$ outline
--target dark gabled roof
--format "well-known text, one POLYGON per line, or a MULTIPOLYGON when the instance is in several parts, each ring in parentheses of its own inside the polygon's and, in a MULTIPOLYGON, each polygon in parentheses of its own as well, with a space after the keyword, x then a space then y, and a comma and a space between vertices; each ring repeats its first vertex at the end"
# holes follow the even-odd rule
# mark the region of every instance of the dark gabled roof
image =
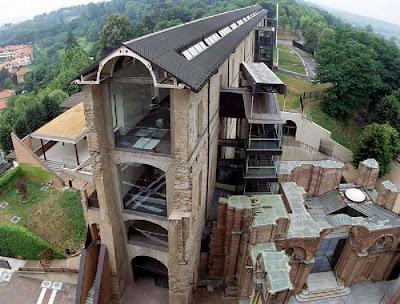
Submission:
MULTIPOLYGON (((158 32, 134 39, 123 44, 128 48, 162 69, 188 86, 195 92, 199 92, 209 79, 217 72, 219 68, 229 57, 248 34, 251 30, 255 28, 262 18, 267 15, 267 10, 262 9, 260 5, 252 6, 227 12, 180 25, 158 32), (185 49, 204 39, 225 27, 242 18, 254 12, 259 12, 258 14, 209 47, 191 60, 186 59, 180 52, 185 49)), ((94 69, 95 65, 88 69, 90 70, 94 69)))

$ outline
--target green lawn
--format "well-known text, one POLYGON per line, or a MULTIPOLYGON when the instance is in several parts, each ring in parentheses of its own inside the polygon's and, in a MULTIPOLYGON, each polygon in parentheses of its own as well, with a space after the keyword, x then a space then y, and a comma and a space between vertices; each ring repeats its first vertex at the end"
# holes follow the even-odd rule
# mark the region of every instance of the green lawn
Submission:
POLYGON ((6 202, 10 205, 2 210, 0 207, 0 224, 8 224, 22 226, 49 243, 56 249, 61 252, 66 248, 78 249, 84 241, 85 235, 85 225, 79 193, 71 190, 62 191, 54 187, 50 187, 46 185, 48 178, 48 173, 43 170, 26 166, 22 166, 22 176, 10 182, 9 186, 0 196, 0 202, 6 202), (26 199, 17 191, 19 181, 25 184, 27 195, 26 199), (13 216, 17 216, 21 218, 17 224, 13 224, 9 221, 13 216))
MULTIPOLYGON (((285 110, 300 110, 300 103, 299 99, 301 95, 305 92, 316 91, 325 89, 328 85, 320 84, 315 84, 310 81, 299 79, 286 75, 279 73, 275 74, 287 85, 288 91, 286 97, 285 110)), ((282 111, 284 108, 284 96, 280 95, 278 96, 281 109, 282 111)))
MULTIPOLYGON (((363 128, 353 119, 349 119, 345 121, 331 117, 324 112, 322 110, 320 106, 320 99, 315 101, 306 101, 305 112, 308 118, 324 128, 332 132, 332 139, 350 149, 354 148, 355 138, 358 138, 363 128)), ((330 85, 323 84, 316 84, 309 81, 299 79, 279 73, 275 74, 287 85, 288 91, 285 104, 285 110, 292 111, 300 111, 300 107, 299 96, 306 92, 323 90, 330 85)), ((281 110, 284 110, 284 96, 278 94, 278 98, 281 110)))
POLYGON ((298 73, 302 75, 306 75, 306 71, 302 61, 300 57, 287 46, 282 44, 278 44, 279 54, 279 68, 298 73))
POLYGON ((355 140, 359 137, 361 133, 363 128, 355 119, 351 119, 343 120, 334 118, 323 112, 320 106, 320 102, 311 102, 306 105, 306 110, 307 118, 311 120, 324 128, 332 132, 331 138, 342 145, 352 150, 355 144, 355 140))

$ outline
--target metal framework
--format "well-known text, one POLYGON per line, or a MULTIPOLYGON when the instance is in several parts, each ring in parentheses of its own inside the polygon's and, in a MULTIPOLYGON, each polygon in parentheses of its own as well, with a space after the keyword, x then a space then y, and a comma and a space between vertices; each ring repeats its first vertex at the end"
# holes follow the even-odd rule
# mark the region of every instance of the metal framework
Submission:
POLYGON ((97 70, 90 73, 77 79, 72 82, 74 84, 87 85, 98 85, 103 81, 113 76, 114 68, 118 58, 121 57, 130 57, 135 59, 141 62, 149 71, 155 87, 161 88, 176 89, 182 89, 186 86, 182 83, 178 83, 177 79, 173 77, 169 77, 166 74, 166 78, 159 82, 154 72, 151 62, 150 62, 137 54, 125 46, 122 46, 117 49, 111 53, 99 62, 97 70), (101 75, 104 68, 111 60, 111 67, 108 75, 102 77, 101 75), (170 79, 172 80, 172 84, 164 82, 170 79), (91 80, 89 79, 95 76, 95 80, 91 80))

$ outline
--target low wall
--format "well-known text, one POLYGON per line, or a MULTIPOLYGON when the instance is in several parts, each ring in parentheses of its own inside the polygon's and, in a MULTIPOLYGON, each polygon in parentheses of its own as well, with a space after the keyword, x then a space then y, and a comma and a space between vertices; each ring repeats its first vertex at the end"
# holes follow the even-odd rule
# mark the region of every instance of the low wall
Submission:
POLYGON ((92 287, 96 276, 98 260, 99 256, 99 247, 96 242, 92 242, 89 247, 82 250, 81 257, 80 268, 78 280, 78 284, 76 290, 76 304, 85 304, 87 296, 89 291, 92 287))
POLYGON ((299 142, 303 145, 311 148, 316 151, 322 152, 322 153, 335 158, 342 161, 347 162, 351 162, 353 155, 350 150, 331 139, 331 132, 327 130, 315 123, 309 120, 299 113, 286 112, 282 112, 282 119, 286 121, 290 120, 294 122, 297 128, 296 133, 295 140, 299 142))
POLYGON ((12 133, 11 132, 11 136, 14 149, 15 155, 17 162, 22 164, 26 164, 46 170, 53 174, 53 183, 59 186, 63 186, 63 181, 41 161, 41 160, 32 150, 32 140, 29 135, 20 140, 16 134, 12 133))

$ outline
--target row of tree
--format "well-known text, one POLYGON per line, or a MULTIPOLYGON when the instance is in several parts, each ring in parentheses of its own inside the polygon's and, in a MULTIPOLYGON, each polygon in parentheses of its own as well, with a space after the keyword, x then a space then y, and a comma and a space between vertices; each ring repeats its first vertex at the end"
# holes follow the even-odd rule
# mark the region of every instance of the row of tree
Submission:
POLYGON ((17 87, 19 93, 24 93, 9 98, 7 109, 0 114, 0 145, 3 151, 7 152, 12 149, 12 145, 10 133, 14 132, 21 138, 34 131, 61 113, 60 105, 68 96, 79 91, 79 87, 68 84, 83 69, 89 66, 92 62, 87 53, 70 41, 66 41, 65 48, 62 52, 62 57, 54 69, 50 68, 46 69, 45 63, 49 61, 44 57, 36 58, 35 65, 23 84, 17 87))

